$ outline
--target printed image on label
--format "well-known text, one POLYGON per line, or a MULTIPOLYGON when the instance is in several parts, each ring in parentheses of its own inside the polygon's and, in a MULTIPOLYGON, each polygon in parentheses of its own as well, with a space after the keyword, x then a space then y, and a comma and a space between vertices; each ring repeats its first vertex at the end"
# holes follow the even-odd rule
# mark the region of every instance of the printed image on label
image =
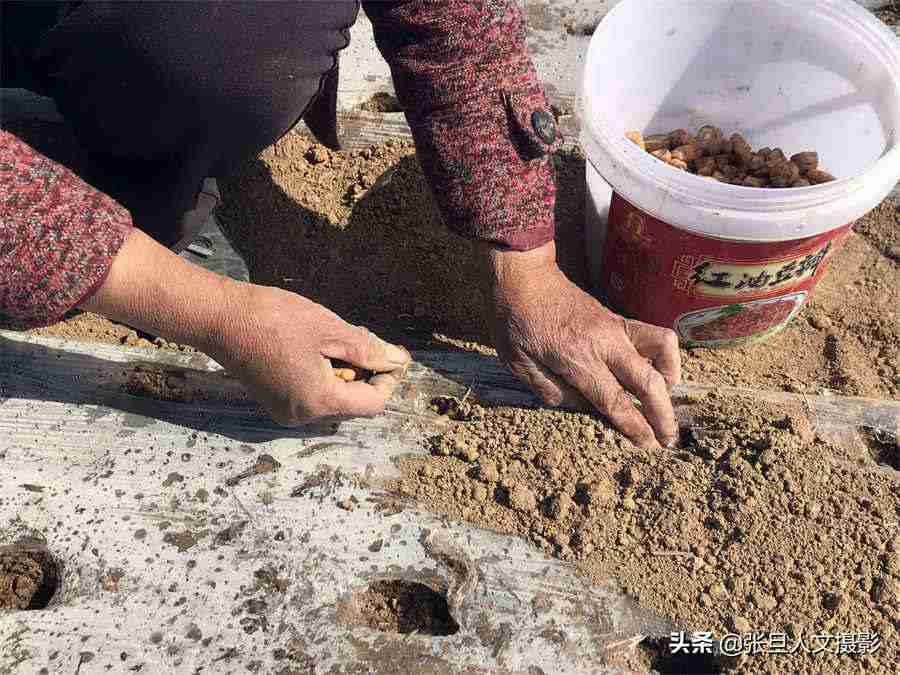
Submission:
POLYGON ((712 347, 727 344, 732 344, 770 336, 785 326, 803 305, 807 295, 805 291, 777 297, 710 308, 688 313, 679 317, 676 323, 676 331, 683 342, 689 347, 701 346, 712 347))

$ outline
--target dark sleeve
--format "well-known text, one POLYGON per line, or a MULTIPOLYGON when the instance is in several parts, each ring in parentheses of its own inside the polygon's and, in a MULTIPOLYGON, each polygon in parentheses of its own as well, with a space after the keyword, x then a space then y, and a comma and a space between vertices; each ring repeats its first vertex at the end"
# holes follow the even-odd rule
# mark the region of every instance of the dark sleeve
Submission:
POLYGON ((132 224, 129 212, 108 196, 94 189, 64 167, 45 157, 10 133, 0 130, 0 323, 6 327, 29 328, 54 322, 97 290, 106 278, 113 259, 130 231, 132 224))
POLYGON ((454 1, 414 0, 395 2, 371 1, 362 4, 374 27, 376 44, 391 68, 396 91, 412 130, 419 159, 448 227, 462 235, 519 250, 530 250, 553 239, 555 191, 550 152, 561 144, 556 125, 526 48, 524 20, 515 0, 454 1))

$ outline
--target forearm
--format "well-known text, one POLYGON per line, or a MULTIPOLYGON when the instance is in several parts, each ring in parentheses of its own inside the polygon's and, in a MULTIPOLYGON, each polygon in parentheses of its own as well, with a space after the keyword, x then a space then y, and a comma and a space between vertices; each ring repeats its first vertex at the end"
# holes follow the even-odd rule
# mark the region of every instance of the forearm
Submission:
POLYGON ((246 311, 242 311, 240 297, 246 293, 249 286, 215 274, 184 260, 139 230, 133 229, 114 259, 105 281, 95 293, 80 304, 80 308, 98 313, 109 318, 173 341, 192 345, 214 356, 222 343, 224 335, 237 329, 246 316, 246 311))

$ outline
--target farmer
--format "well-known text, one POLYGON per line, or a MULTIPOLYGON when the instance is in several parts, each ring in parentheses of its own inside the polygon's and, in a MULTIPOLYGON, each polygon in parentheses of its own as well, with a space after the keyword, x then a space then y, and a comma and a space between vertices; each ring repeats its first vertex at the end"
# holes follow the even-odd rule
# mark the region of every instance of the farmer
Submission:
MULTIPOLYGON (((3 87, 23 87, 53 98, 91 161, 78 177, 6 132, 0 132, 0 314, 6 324, 24 328, 53 323, 76 306, 204 351, 236 375, 279 424, 294 425, 330 415, 378 415, 397 380, 390 375, 348 384, 333 376, 327 359, 339 359, 382 373, 404 366, 409 354, 299 295, 214 273, 187 259, 200 233, 219 259, 232 258, 230 277, 247 277, 212 216, 219 196, 212 178, 262 150, 303 119, 322 143, 336 148, 337 52, 346 46, 359 3, 333 2, 123 2, 3 3, 3 87)), ((589 402, 635 442, 647 446, 673 443, 677 430, 668 391, 679 379, 679 353, 673 332, 619 317, 567 279, 557 266, 554 241, 554 186, 550 156, 561 140, 526 50, 523 18, 514 0, 363 2, 413 133, 420 162, 448 226, 475 242, 488 315, 500 355, 511 370, 551 406, 589 402)))

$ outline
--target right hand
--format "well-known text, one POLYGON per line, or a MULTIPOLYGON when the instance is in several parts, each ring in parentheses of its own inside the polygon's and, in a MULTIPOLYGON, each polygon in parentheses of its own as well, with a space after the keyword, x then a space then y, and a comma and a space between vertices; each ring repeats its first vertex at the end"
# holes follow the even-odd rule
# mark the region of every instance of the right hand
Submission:
POLYGON ((488 243, 477 248, 482 260, 482 278, 490 324, 499 356, 519 379, 531 387, 547 405, 599 411, 635 444, 644 447, 672 446, 678 441, 678 427, 669 392, 680 379, 680 358, 677 336, 670 330, 623 318, 611 311, 567 278, 556 264, 556 250, 553 241, 541 247, 523 252, 497 249, 488 243), (631 396, 640 400, 641 406, 636 406, 631 396))
POLYGON ((269 413, 275 421, 284 426, 295 426, 322 418, 372 416, 380 414, 399 380, 393 372, 405 369, 411 357, 405 349, 385 342, 364 327, 351 325, 326 308, 296 294, 276 288, 241 284, 243 298, 237 303, 243 318, 227 327, 209 354, 230 372, 238 376, 248 391, 269 413), (333 374, 330 359, 338 359, 377 374, 368 381, 345 382, 333 374))

